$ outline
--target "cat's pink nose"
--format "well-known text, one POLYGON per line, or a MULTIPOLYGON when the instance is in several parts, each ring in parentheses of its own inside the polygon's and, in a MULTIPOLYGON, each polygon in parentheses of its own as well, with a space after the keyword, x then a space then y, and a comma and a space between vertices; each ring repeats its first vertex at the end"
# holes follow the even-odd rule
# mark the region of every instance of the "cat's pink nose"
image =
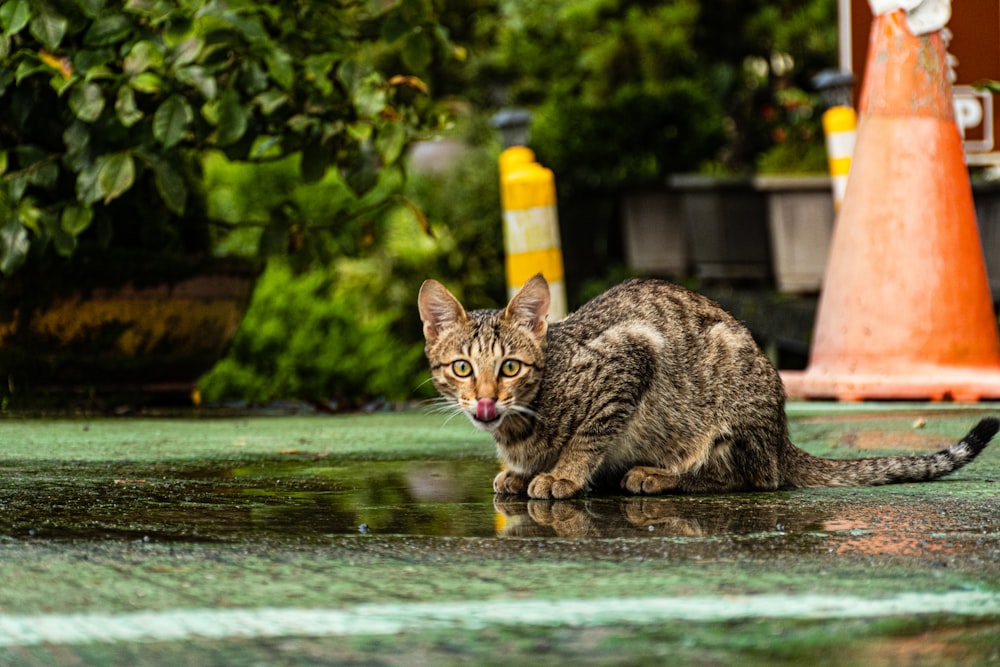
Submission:
POLYGON ((481 398, 477 401, 476 410, 476 418, 482 421, 492 421, 497 418, 496 401, 492 398, 481 398))

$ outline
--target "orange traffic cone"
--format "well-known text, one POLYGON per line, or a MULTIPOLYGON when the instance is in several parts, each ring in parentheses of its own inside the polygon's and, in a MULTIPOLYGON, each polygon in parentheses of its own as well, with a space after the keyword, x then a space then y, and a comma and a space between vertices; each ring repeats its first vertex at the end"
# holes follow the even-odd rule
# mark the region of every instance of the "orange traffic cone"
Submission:
POLYGON ((980 242, 962 144, 954 118, 945 47, 939 32, 916 37, 907 27, 903 10, 875 16, 860 106, 860 120, 845 198, 836 223, 818 309, 808 370, 782 373, 788 395, 793 398, 975 400, 1000 397, 1000 340, 980 242))

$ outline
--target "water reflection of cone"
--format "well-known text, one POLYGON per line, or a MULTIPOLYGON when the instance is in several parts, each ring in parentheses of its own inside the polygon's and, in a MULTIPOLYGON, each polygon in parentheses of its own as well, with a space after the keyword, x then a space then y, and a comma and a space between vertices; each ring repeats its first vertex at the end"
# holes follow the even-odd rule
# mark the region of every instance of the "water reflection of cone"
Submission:
POLYGON ((819 305, 809 366, 804 373, 782 373, 789 396, 847 400, 890 399, 975 400, 1000 397, 1000 345, 960 136, 954 121, 945 49, 939 32, 917 37, 908 30, 901 10, 875 17, 860 106, 861 116, 845 199, 837 220, 819 305))

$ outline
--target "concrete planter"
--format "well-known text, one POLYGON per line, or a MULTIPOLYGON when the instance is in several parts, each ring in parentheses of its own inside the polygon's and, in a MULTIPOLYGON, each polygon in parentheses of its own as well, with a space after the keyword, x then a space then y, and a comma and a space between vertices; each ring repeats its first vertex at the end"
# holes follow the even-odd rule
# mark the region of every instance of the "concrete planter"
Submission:
POLYGON ((671 177, 667 188, 630 193, 623 200, 626 260, 633 270, 644 274, 676 276, 695 275, 708 283, 739 281, 774 282, 780 291, 799 293, 817 292, 820 288, 833 226, 834 212, 829 178, 825 176, 760 176, 752 179, 693 175, 671 177))
POLYGON ((754 187, 767 197, 768 225, 773 261, 774 276, 777 289, 782 292, 801 293, 819 292, 821 285, 832 235, 835 213, 830 178, 826 176, 806 176, 774 175, 754 178, 754 187))
POLYGON ((742 178, 725 178, 697 175, 673 176, 669 181, 670 190, 678 196, 681 211, 690 236, 692 259, 697 277, 710 281, 769 280, 771 273, 771 255, 768 237, 766 199, 755 189, 751 180, 742 178))
POLYGON ((672 276, 694 275, 708 282, 765 281, 771 278, 771 254, 767 228, 767 201, 750 179, 692 175, 670 177, 666 188, 631 193, 623 199, 623 213, 626 259, 631 269, 641 273, 672 276))
POLYGON ((675 277, 689 276, 691 257, 688 224, 682 212, 680 198, 676 193, 663 189, 631 192, 625 195, 622 202, 622 217, 624 229, 625 256, 630 268, 642 274, 675 277))
MULTIPOLYGON (((779 292, 808 294, 820 291, 835 220, 830 178, 822 175, 779 175, 740 179, 694 175, 673 177, 663 189, 638 191, 624 196, 622 207, 626 259, 631 270, 645 274, 678 277, 694 274, 709 283, 745 280, 773 280, 779 292)), ((973 193, 986 265, 994 300, 1000 303, 1000 181, 973 182, 973 193)))

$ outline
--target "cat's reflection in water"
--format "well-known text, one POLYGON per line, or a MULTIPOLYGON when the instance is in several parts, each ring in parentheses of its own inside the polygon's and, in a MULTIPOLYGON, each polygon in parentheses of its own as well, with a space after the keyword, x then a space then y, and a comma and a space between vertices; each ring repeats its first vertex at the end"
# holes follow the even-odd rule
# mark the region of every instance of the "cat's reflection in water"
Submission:
POLYGON ((594 497, 572 500, 516 500, 498 496, 494 502, 495 510, 504 518, 497 536, 506 537, 702 537, 777 532, 793 529, 802 530, 822 523, 822 518, 814 515, 802 516, 801 512, 792 514, 787 506, 779 503, 755 503, 716 499, 711 500, 665 497, 594 497))

